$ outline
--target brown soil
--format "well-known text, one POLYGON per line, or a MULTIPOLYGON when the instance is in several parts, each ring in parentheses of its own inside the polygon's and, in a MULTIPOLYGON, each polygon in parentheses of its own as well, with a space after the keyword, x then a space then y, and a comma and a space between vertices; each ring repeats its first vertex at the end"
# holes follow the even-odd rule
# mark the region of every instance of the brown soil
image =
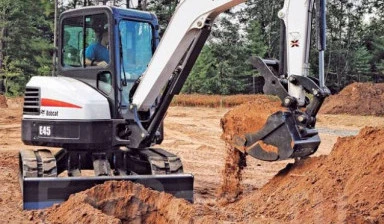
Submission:
POLYGON ((272 114, 280 110, 283 110, 281 103, 278 99, 269 97, 264 95, 258 95, 258 97, 247 103, 243 104, 232 109, 221 119, 221 126, 223 130, 222 139, 228 142, 232 141, 234 136, 242 136, 247 133, 252 133, 257 131, 261 129, 264 125, 268 117, 272 114))
POLYGON ((371 115, 380 116, 384 115, 384 83, 353 83, 344 88, 341 92, 335 95, 328 97, 321 108, 320 113, 329 114, 338 114, 361 115, 371 115))
MULTIPOLYGON (((226 155, 236 155, 239 151, 232 152, 225 155, 226 143, 220 139, 221 135, 229 139, 236 134, 248 132, 245 127, 239 126, 241 120, 234 117, 233 121, 239 124, 224 129, 230 135, 222 135, 219 119, 230 113, 226 108, 204 108, 170 107, 165 123, 165 139, 161 147, 181 157, 185 172, 195 174, 195 203, 192 205, 187 202, 163 193, 151 191, 139 185, 123 182, 109 182, 72 196, 67 202, 47 210, 28 212, 21 209, 22 202, 18 178, 18 150, 22 148, 37 148, 23 145, 20 139, 21 100, 8 101, 8 109, 0 109, 0 181, 0 214, 4 223, 119 223, 127 222, 166 223, 384 223, 384 184, 383 180, 384 166, 383 162, 384 156, 384 117, 341 115, 319 115, 317 124, 322 142, 318 151, 314 156, 328 155, 337 137, 357 132, 364 126, 380 126, 376 128, 364 128, 357 137, 339 138, 330 155, 310 158, 292 165, 280 172, 290 161, 283 161, 271 163, 257 160, 252 158, 247 160, 247 166, 241 170, 244 161, 241 157, 226 161, 226 155), (221 178, 224 163, 232 164, 232 170, 240 170, 241 180, 235 189, 241 189, 242 193, 238 195, 236 200, 227 200, 225 204, 218 200, 217 193, 229 178, 221 178)), ((260 100, 258 104, 261 111, 270 110, 267 101, 260 100)), ((254 112, 254 117, 260 115, 246 107, 242 113, 237 113, 242 117, 254 112)), ((245 118, 244 123, 250 123, 245 118)))
POLYGON ((7 102, 7 100, 5 96, 0 94, 0 108, 7 108, 8 107, 7 102))
POLYGON ((278 154, 278 147, 274 146, 275 145, 270 145, 261 140, 258 141, 254 144, 260 145, 260 146, 264 151, 268 152, 272 152, 276 154, 278 154))
POLYGON ((244 137, 244 134, 256 132, 262 128, 271 114, 283 109, 279 100, 262 95, 259 95, 251 101, 231 109, 221 120, 221 126, 223 130, 223 133, 221 137, 226 143, 226 154, 224 168, 222 172, 222 176, 223 182, 219 191, 218 194, 221 199, 221 203, 224 204, 235 201, 243 192, 241 183, 242 179, 242 171, 246 165, 246 158, 244 152, 233 147, 234 136, 244 137))
MULTIPOLYGON (((232 107, 236 106, 252 101, 256 100, 256 101, 260 99, 260 95, 224 95, 212 95, 190 94, 186 95, 180 94, 182 95, 176 95, 172 102, 172 106, 195 107, 211 107, 215 108, 220 107, 232 107)), ((269 98, 274 98, 273 96, 269 98)))
POLYGON ((43 212, 34 212, 35 219, 40 220, 45 220, 50 223, 65 223, 69 224, 86 223, 109 223, 114 224, 123 223, 185 223, 185 219, 191 221, 194 213, 194 209, 192 205, 184 200, 175 198, 171 195, 151 190, 140 185, 124 181, 110 181, 87 190, 73 195, 65 202, 59 205, 53 207, 43 212))
POLYGON ((236 201, 243 192, 243 188, 241 184, 242 179, 242 174, 243 170, 246 166, 246 159, 245 154, 236 149, 227 143, 226 146, 226 155, 225 159, 224 168, 222 172, 222 183, 218 192, 218 196, 221 204, 224 205, 236 201))
POLYGON ((259 191, 229 207, 237 211, 241 219, 255 220, 259 217, 273 218, 288 222, 299 223, 384 223, 384 182, 383 178, 384 168, 384 144, 383 140, 384 128, 370 128, 365 128, 355 137, 339 138, 330 155, 311 158, 289 166, 280 172, 259 191), (240 208, 244 209, 252 207, 253 212, 244 217, 240 208))
POLYGON ((183 200, 174 198, 170 195, 150 190, 139 185, 126 182, 109 182, 86 191, 73 195, 67 202, 43 212, 34 213, 39 220, 46 220, 53 223, 178 223, 199 223, 206 222, 213 223, 223 221, 254 223, 259 221, 270 222, 277 219, 281 222, 308 223, 384 223, 384 181, 382 177, 384 170, 384 144, 382 137, 384 133, 384 128, 365 128, 355 137, 340 138, 329 156, 314 157, 294 164, 290 164, 278 174, 261 189, 250 194, 229 205, 213 204, 211 208, 199 205, 193 205, 183 200))

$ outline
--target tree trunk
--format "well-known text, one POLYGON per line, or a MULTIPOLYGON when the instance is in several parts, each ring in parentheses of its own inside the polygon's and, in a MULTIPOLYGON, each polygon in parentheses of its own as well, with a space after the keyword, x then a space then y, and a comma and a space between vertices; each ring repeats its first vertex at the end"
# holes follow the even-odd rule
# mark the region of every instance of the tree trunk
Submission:
POLYGON ((145 0, 138 0, 138 4, 137 8, 141 10, 145 11, 147 7, 147 1, 145 0))
POLYGON ((73 0, 72 5, 73 9, 75 9, 77 5, 78 1, 79 0, 73 0))
POLYGON ((5 56, 4 54, 5 48, 4 40, 6 28, 4 27, 2 27, 0 33, 0 73, 3 69, 4 58, 5 56))
POLYGON ((53 46, 54 44, 54 50, 52 60, 52 76, 54 76, 56 75, 56 71, 57 53, 57 30, 58 12, 58 0, 55 0, 54 8, 55 6, 54 13, 54 41, 53 46))

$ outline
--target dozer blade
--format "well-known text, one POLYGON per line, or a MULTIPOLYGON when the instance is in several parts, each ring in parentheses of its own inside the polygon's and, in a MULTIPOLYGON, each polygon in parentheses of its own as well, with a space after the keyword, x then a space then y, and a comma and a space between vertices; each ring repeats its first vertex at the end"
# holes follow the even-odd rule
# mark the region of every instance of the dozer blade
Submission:
POLYGON ((244 138, 237 136, 235 136, 233 143, 234 147, 245 152, 255 158, 266 161, 272 161, 283 160, 293 158, 303 158, 315 153, 320 143, 320 139, 317 130, 312 128, 306 128, 297 124, 293 115, 292 112, 284 112, 280 111, 271 115, 262 129, 258 132, 251 134, 246 134, 244 138))
POLYGON ((193 175, 189 174, 173 174, 171 175, 142 175, 120 176, 80 177, 43 177, 21 178, 21 182, 23 198, 23 209, 31 210, 32 209, 41 209, 49 207, 56 203, 60 203, 66 201, 70 195, 90 188, 98 184, 102 184, 106 181, 112 180, 129 181, 141 184, 152 189, 169 193, 176 197, 185 199, 193 203, 193 175))

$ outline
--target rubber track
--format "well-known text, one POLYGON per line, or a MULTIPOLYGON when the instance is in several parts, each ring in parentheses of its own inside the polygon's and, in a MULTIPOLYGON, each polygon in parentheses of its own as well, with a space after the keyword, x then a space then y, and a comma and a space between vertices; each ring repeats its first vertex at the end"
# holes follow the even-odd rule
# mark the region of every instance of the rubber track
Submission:
POLYGON ((52 154, 48 149, 39 149, 37 150, 22 150, 20 153, 20 157, 21 171, 24 177, 28 178, 29 177, 57 177, 57 169, 55 157, 52 154))
POLYGON ((150 152, 146 151, 148 156, 148 160, 151 165, 152 173, 153 174, 172 174, 183 173, 183 167, 180 158, 162 149, 154 149, 150 148, 149 151, 150 152))

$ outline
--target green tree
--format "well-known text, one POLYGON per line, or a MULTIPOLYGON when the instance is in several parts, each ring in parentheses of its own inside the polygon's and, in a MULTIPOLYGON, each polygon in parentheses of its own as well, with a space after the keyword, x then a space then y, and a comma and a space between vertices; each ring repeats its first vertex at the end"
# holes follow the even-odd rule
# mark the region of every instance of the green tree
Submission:
POLYGON ((251 23, 247 26, 254 26, 251 24, 258 24, 258 35, 261 41, 263 39, 263 44, 266 48, 265 57, 268 58, 278 58, 280 49, 279 43, 280 39, 280 30, 281 20, 277 17, 278 12, 282 9, 284 1, 282 0, 273 0, 269 1, 257 0, 250 0, 246 2, 247 7, 241 12, 242 20, 247 23, 251 23))
POLYGON ((51 63, 52 39, 52 23, 50 9, 51 1, 45 0, 34 1, 32 0, 4 0, 0 2, 0 30, 2 31, 0 37, 1 56, 2 62, 2 68, 7 78, 7 94, 12 95, 16 95, 21 94, 27 80, 34 75, 48 75, 51 63))
POLYGON ((383 53, 383 49, 379 39, 384 35, 384 28, 382 25, 384 22, 384 1, 362 0, 363 1, 342 0, 330 0, 328 3, 328 32, 327 69, 329 73, 335 74, 336 78, 332 79, 328 78, 328 83, 336 82, 340 88, 353 81, 372 81, 377 82, 381 80, 378 66, 384 57, 383 53), (372 18, 368 21, 368 16, 372 18))
POLYGON ((353 79, 359 82, 362 82, 373 81, 371 74, 371 69, 370 62, 372 59, 372 54, 364 47, 358 47, 353 53, 352 59, 351 62, 351 71, 354 75, 353 79))
POLYGON ((248 79, 252 76, 247 62, 250 55, 245 39, 238 30, 238 24, 233 15, 229 14, 220 19, 217 23, 217 27, 213 30, 209 41, 204 48, 193 69, 183 91, 191 93, 192 92, 211 94, 234 94, 243 92, 247 88, 248 79))
POLYGON ((250 55, 256 55, 264 58, 268 51, 268 48, 264 42, 263 39, 261 27, 259 22, 255 20, 250 20, 246 28, 246 34, 247 38, 246 43, 250 55))
POLYGON ((160 31, 160 35, 161 37, 166 28, 179 2, 178 0, 150 0, 146 2, 146 7, 148 11, 151 11, 155 13, 159 21, 160 31))

